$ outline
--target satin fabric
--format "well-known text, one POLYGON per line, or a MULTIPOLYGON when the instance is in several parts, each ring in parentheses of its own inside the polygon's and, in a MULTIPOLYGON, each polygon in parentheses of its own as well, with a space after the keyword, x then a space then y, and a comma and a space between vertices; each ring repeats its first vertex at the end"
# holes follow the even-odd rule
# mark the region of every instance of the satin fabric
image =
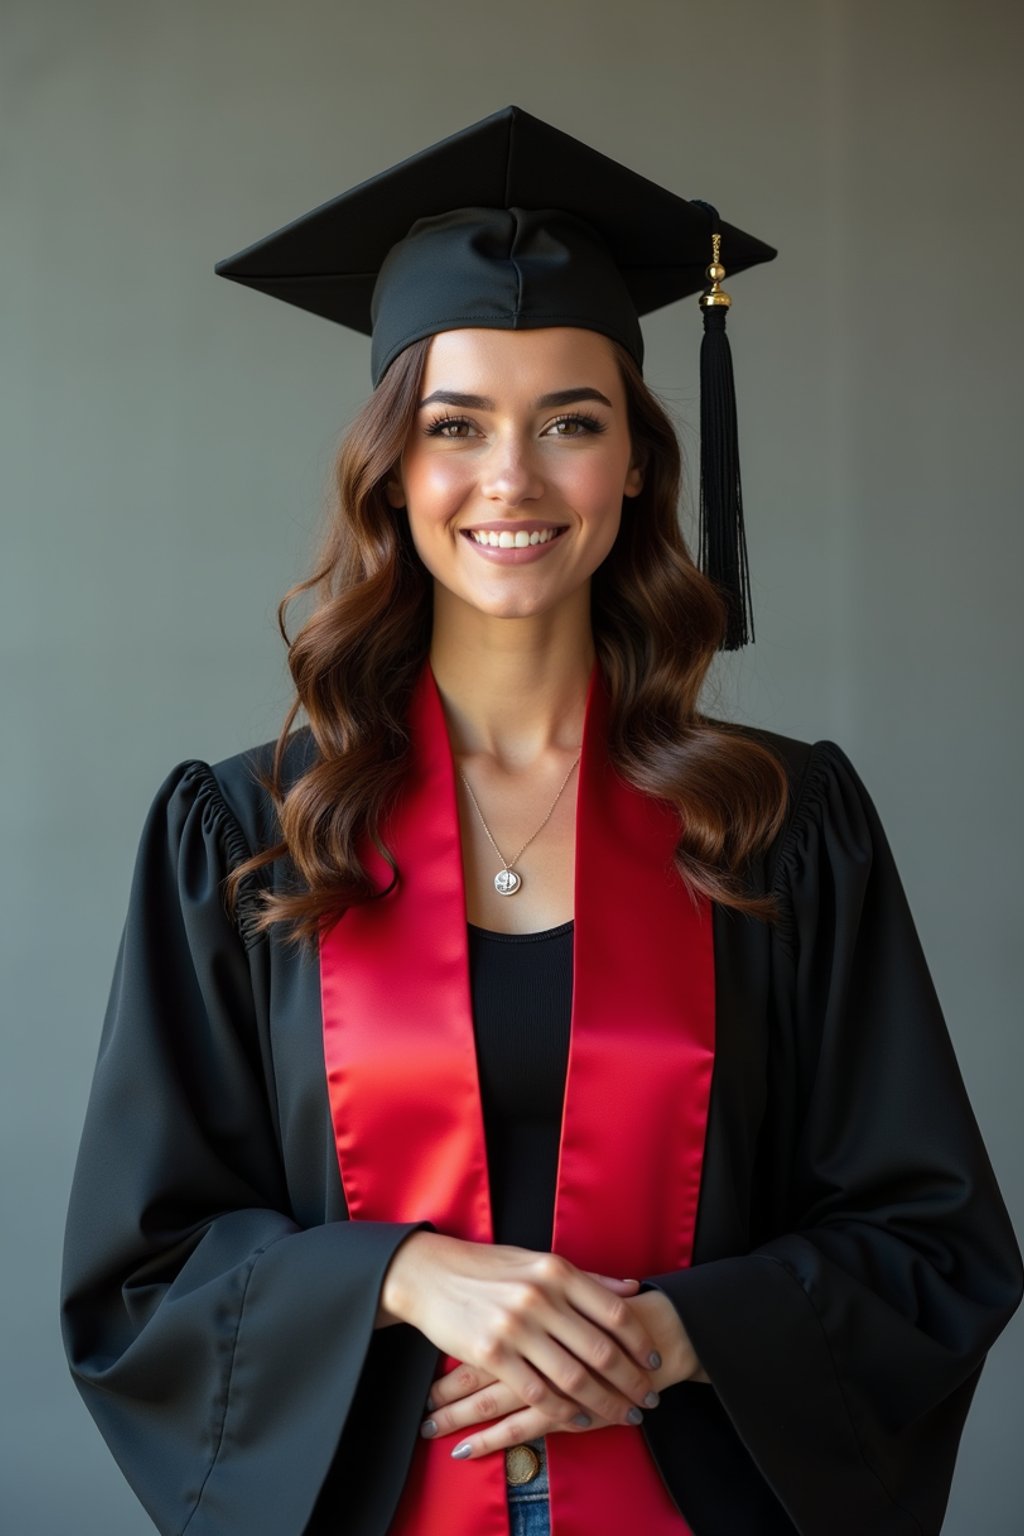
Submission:
MULTIPOLYGON (((679 823, 670 807, 636 791, 616 774, 607 757, 608 697, 597 663, 588 688, 577 794, 573 1011, 558 1166, 552 1249, 583 1269, 633 1277, 685 1268, 691 1261, 714 1057, 715 981, 710 907, 690 897, 671 864, 679 823)), ((477 1242, 493 1242, 485 1140, 470 999, 465 897, 454 768, 441 699, 428 662, 417 683, 410 713, 415 767, 384 834, 402 877, 387 898, 351 909, 320 940, 320 963, 325 1063, 339 1168, 352 1221, 430 1221, 442 1232, 477 1242)), ((617 1426, 582 1435, 556 1434, 547 1437, 553 1536, 617 1536, 626 1528, 654 1536, 687 1536, 688 1526, 668 1493, 639 1427, 617 1426)), ((453 1462, 450 1438, 418 1440, 391 1532, 404 1536, 504 1536, 509 1530, 503 1456, 453 1462)), ((383 887, 391 881, 389 865, 373 850, 366 862, 383 887)), ((445 1356, 437 1375, 459 1363, 445 1356)))

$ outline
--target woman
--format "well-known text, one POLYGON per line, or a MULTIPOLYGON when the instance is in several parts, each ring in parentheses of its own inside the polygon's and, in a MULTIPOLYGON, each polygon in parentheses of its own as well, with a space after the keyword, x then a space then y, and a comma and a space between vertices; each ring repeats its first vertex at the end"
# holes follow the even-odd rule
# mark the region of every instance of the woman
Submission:
MULTIPOLYGON (((688 251, 672 277, 634 252, 663 245, 677 199, 511 107, 349 193, 218 270, 373 334, 375 391, 341 452, 339 514, 313 579, 320 602, 288 651, 298 697, 278 741, 214 764, 182 762, 158 790, 144 831, 69 1212, 63 1323, 75 1381, 160 1531, 283 1536, 305 1532, 494 1533, 932 1532, 940 1528, 960 1432, 986 1351, 1021 1299, 1021 1259, 961 1081, 887 841, 867 792, 842 750, 710 720, 697 709, 702 681, 736 608, 691 562, 676 525, 680 457, 669 422, 642 382, 638 314, 698 285, 688 251)), ((720 225, 747 265, 771 250, 720 225)), ((692 204, 679 228, 710 232, 692 204)))

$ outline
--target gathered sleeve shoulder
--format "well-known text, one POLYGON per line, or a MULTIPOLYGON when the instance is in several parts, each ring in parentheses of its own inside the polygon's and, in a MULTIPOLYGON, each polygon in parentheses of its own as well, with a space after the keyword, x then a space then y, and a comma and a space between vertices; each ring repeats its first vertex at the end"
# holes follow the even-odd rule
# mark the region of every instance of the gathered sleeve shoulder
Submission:
MULTIPOLYGON (((644 1280, 672 1299, 731 1423, 801 1536, 859 1536, 864 1530, 913 1536, 940 1530, 959 1439, 986 1352, 1021 1301, 1021 1256, 968 1098, 903 887, 874 803, 845 752, 824 740, 811 749, 774 868, 773 887, 783 914, 772 936, 773 1115, 789 1150, 783 1184, 772 1193, 777 1230, 749 1252, 644 1280)), ((684 1383, 684 1392, 713 1389, 684 1383)))
POLYGON ((223 878, 249 851, 247 840, 208 763, 188 760, 172 770, 155 795, 142 830, 67 1214, 62 1287, 62 1330, 73 1379, 126 1477, 161 1532, 199 1536, 301 1536, 337 1449, 371 1341, 383 1276, 398 1245, 422 1224, 334 1221, 303 1229, 291 1211, 273 1108, 273 1066, 255 1006, 245 899, 234 922, 223 905, 223 878))

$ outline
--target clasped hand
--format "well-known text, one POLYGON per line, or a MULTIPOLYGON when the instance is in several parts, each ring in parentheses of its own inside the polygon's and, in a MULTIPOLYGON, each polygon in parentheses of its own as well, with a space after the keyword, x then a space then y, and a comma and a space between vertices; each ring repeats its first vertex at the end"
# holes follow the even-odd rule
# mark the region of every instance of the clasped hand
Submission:
POLYGON ((583 1433, 617 1424, 640 1424, 643 1409, 657 1407, 659 1389, 685 1379, 707 1380, 673 1304, 660 1292, 637 1293, 638 1282, 583 1271, 559 1256, 511 1246, 472 1243, 420 1230, 399 1248, 386 1277, 381 1299, 383 1314, 412 1323, 442 1351, 462 1363, 432 1383, 423 1434, 443 1436, 486 1422, 488 1427, 453 1447, 460 1459, 470 1459, 553 1432, 583 1433))

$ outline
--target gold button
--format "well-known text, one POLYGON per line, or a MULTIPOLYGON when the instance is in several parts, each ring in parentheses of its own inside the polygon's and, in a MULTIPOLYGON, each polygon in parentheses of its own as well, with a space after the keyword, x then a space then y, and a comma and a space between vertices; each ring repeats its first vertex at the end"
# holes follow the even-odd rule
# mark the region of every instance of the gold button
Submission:
POLYGON ((505 1453, 506 1481, 510 1486, 518 1486, 532 1482, 539 1474, 541 1465, 540 1458, 535 1450, 531 1446, 523 1444, 506 1448, 505 1453))

